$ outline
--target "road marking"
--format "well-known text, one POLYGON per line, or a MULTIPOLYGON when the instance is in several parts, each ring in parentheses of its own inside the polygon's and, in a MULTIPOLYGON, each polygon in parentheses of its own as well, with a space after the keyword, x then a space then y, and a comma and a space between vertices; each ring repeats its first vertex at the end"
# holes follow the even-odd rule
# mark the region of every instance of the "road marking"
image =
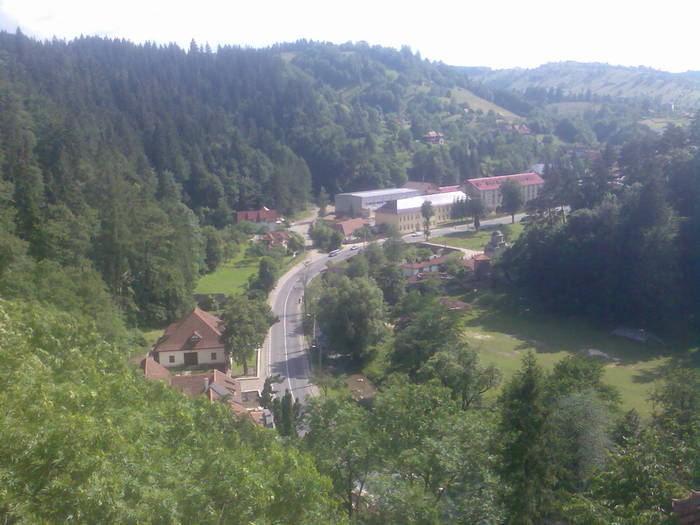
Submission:
POLYGON ((287 324, 286 320, 287 306, 288 301, 292 291, 294 288, 294 284, 292 284, 285 300, 283 310, 283 328, 284 336, 283 334, 284 343, 285 361, 287 380, 292 398, 292 401, 294 401, 294 394, 293 394, 289 371, 288 359, 287 338, 287 324))

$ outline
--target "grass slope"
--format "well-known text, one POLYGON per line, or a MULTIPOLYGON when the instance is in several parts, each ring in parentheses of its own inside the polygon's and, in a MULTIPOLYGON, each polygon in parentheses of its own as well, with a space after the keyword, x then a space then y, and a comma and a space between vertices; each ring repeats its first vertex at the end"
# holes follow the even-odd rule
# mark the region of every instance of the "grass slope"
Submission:
POLYGON ((464 337, 478 352, 483 363, 494 364, 501 369, 506 379, 519 369, 523 354, 529 350, 536 351, 539 363, 550 370, 557 361, 569 354, 584 353, 591 348, 609 355, 605 362, 605 378, 607 382, 617 387, 621 394, 622 408, 626 410, 634 408, 644 417, 649 417, 652 407, 648 398, 661 372, 677 358, 671 345, 644 345, 611 336, 606 330, 579 319, 563 318, 531 311, 512 296, 487 293, 475 302, 475 307, 464 315, 464 337))
POLYGON ((524 120, 520 116, 504 108, 478 96, 469 90, 459 87, 452 89, 452 97, 456 100, 458 104, 466 104, 473 110, 480 110, 487 114, 491 110, 507 119, 512 121, 519 120, 524 120))
POLYGON ((675 74, 643 67, 627 67, 596 63, 561 62, 546 64, 534 69, 524 69, 494 70, 475 74, 474 78, 494 87, 513 89, 522 91, 529 87, 556 88, 562 86, 567 93, 585 93, 588 89, 592 94, 626 98, 643 97, 658 100, 665 103, 673 103, 682 107, 696 107, 700 99, 700 82, 686 74, 675 74))
POLYGON ((237 255, 219 266, 213 273, 203 276, 199 281, 194 293, 223 293, 229 295, 236 295, 242 292, 250 276, 256 273, 258 269, 259 258, 246 258, 244 249, 241 249, 237 255))

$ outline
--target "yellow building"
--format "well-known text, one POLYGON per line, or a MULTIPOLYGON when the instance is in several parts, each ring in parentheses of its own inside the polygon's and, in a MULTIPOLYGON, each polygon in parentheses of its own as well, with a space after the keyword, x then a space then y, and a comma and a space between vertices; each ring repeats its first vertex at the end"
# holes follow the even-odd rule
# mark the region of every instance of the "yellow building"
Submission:
POLYGON ((459 191, 450 192, 419 196, 389 201, 375 211, 375 225, 386 224, 396 226, 401 233, 406 233, 423 230, 423 218, 421 212, 422 203, 430 200, 434 213, 429 224, 431 228, 450 219, 454 202, 467 198, 466 193, 459 191))

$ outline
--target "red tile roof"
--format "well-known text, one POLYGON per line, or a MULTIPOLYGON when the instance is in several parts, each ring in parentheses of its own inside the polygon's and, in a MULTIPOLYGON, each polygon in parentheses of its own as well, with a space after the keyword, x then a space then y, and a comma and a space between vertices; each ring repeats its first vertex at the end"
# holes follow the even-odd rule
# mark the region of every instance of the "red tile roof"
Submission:
POLYGON ((459 191, 461 186, 457 185, 452 185, 450 186, 442 186, 438 188, 438 192, 441 193, 446 193, 450 192, 459 191))
POLYGON ((262 237, 262 241, 269 244, 274 246, 283 245, 291 239, 291 235, 287 231, 283 230, 277 230, 268 232, 262 237))
POLYGON ((246 220, 253 222, 275 222, 277 219, 277 214, 276 210, 271 210, 265 207, 263 207, 258 210, 245 210, 237 212, 237 222, 240 222, 246 220))
POLYGON ((150 379, 159 380, 163 380, 169 385, 171 381, 171 376, 169 370, 156 361, 152 356, 148 356, 141 361, 141 367, 144 372, 144 376, 150 379))
POLYGON ((445 263, 448 256, 444 255, 439 257, 434 257, 427 260, 410 263, 406 263, 402 264, 402 268, 413 269, 420 269, 430 267, 436 265, 440 265, 445 263))
POLYGON ((333 229, 341 232, 346 237, 350 236, 357 230, 363 227, 367 223, 361 218, 354 218, 348 220, 337 222, 331 226, 333 229))
POLYGON ((205 350, 222 348, 223 344, 220 340, 224 327, 221 320, 197 307, 184 317, 168 326, 163 335, 155 345, 154 351, 159 352, 184 350, 191 351, 205 350))
POLYGON ((544 181, 539 174, 533 172, 529 173, 525 173, 499 176, 470 179, 465 182, 465 185, 470 185, 481 191, 500 188, 501 184, 509 180, 515 180, 523 186, 526 186, 538 184, 544 184, 544 181))

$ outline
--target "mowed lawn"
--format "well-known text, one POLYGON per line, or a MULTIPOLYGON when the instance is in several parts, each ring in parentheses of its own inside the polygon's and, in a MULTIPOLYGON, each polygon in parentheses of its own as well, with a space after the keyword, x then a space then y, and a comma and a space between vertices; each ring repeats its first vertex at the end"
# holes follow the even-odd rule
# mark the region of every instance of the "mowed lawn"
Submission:
POLYGON ((442 236, 429 239, 432 243, 473 250, 483 250, 484 246, 490 241, 492 233, 499 228, 505 234, 507 229, 510 232, 507 240, 510 242, 514 241, 523 231, 524 225, 516 223, 497 227, 493 226, 489 226, 478 231, 458 231, 442 236), (507 228, 502 227, 507 225, 507 228))
POLYGON ((229 295, 236 295, 242 292, 250 276, 254 274, 258 271, 259 257, 250 258, 246 258, 245 254, 246 250, 242 247, 238 254, 219 266, 214 272, 201 277, 194 292, 197 293, 205 294, 210 293, 223 293, 229 295))
POLYGON ((478 300, 473 308, 464 317, 464 337, 478 352, 483 363, 494 364, 502 370, 505 380, 520 368, 522 356, 529 350, 535 351, 539 363, 549 371, 557 361, 570 354, 584 354, 589 350, 604 352, 608 357, 604 359, 606 381, 617 387, 621 394, 622 408, 626 410, 634 408, 644 417, 648 419, 652 409, 649 396, 664 367, 670 364, 679 355, 673 353, 674 345, 638 344, 609 335, 607 331, 577 319, 564 319, 549 315, 533 313, 524 308, 519 311, 517 307, 503 307, 503 303, 508 301, 508 296, 501 296, 492 304, 480 305, 478 300))

